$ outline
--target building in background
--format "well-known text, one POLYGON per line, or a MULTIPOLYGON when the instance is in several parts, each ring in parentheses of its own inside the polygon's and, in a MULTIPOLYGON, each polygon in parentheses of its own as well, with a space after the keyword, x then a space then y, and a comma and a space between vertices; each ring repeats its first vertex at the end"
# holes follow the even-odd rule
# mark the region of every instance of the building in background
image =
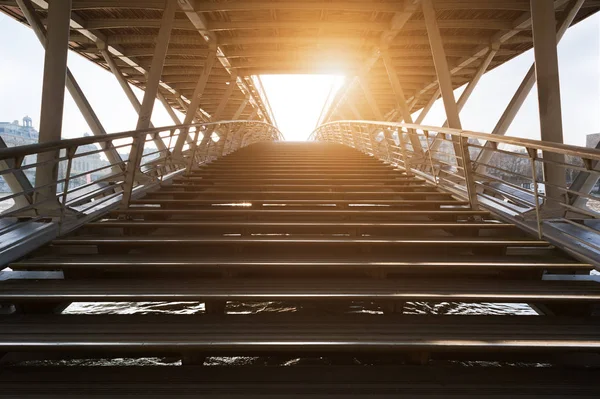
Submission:
MULTIPOLYGON (((22 124, 17 120, 10 122, 0 122, 0 147, 14 147, 39 143, 39 132, 33 127, 33 123, 31 117, 25 116, 22 120, 22 124)), ((95 170, 105 167, 109 163, 104 159, 102 159, 101 153, 96 153, 73 159, 71 176, 78 175, 84 175, 72 182, 73 187, 88 182, 95 180, 105 174, 107 170, 95 172, 95 170)), ((96 151, 100 149, 97 145, 92 144, 81 146, 77 149, 77 153, 83 153, 96 151)), ((32 184, 35 184, 35 168, 25 170, 26 175, 32 184)), ((28 156, 23 160, 23 165, 30 165, 36 162, 36 156, 28 156)), ((0 192, 9 192, 10 190, 2 177, 0 177, 0 192)), ((59 179, 64 177, 65 173, 64 169, 65 165, 61 164, 59 167, 59 179)), ((83 136, 90 136, 86 132, 83 136)))
POLYGON ((598 144, 600 141, 600 133, 596 133, 594 134, 588 134, 586 137, 586 147, 591 148, 595 148, 598 144))

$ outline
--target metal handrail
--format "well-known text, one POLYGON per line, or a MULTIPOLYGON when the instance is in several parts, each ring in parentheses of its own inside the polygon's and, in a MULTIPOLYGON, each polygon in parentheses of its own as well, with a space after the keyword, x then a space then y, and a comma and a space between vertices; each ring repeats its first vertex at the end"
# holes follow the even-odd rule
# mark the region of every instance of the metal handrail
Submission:
POLYGON ((316 128, 309 139, 344 144, 404 168, 409 173, 419 176, 468 201, 472 208, 484 207, 499 217, 518 225, 524 229, 561 247, 583 260, 600 267, 600 231, 594 236, 590 233, 597 230, 585 224, 585 220, 600 218, 600 196, 570 187, 568 176, 573 176, 580 172, 589 174, 592 184, 588 184, 586 190, 593 186, 600 176, 600 171, 593 166, 600 160, 600 150, 557 143, 440 127, 402 123, 359 120, 342 120, 324 124, 316 128), (414 149, 411 142, 421 143, 421 149, 414 149), (441 146, 433 146, 434 139, 440 142, 441 146), (416 135, 418 140, 409 140, 410 135, 416 135))
MULTIPOLYGON (((133 193, 149 188, 201 163, 221 156, 257 141, 269 140, 273 141, 284 140, 281 132, 274 126, 261 121, 234 120, 153 128, 137 131, 130 131, 97 136, 85 137, 0 149, 0 161, 5 161, 8 166, 0 170, 0 177, 4 178, 19 173, 27 179, 25 173, 31 174, 39 167, 49 168, 60 167, 65 175, 57 177, 55 181, 39 182, 33 187, 16 189, 11 187, 12 194, 5 196, 0 199, 6 201, 18 198, 27 198, 28 204, 20 203, 0 213, 0 218, 15 216, 41 216, 46 219, 55 221, 62 225, 66 216, 77 214, 77 209, 69 209, 67 202, 77 202, 79 198, 84 198, 94 187, 94 182, 101 184, 111 184, 112 189, 109 194, 103 190, 99 190, 101 196, 116 194, 122 195, 121 206, 127 208, 133 193), (118 164, 110 163, 104 166, 96 166, 75 170, 73 161, 116 148, 123 149, 129 148, 129 155, 118 164), (227 130, 229 137, 228 149, 224 148, 225 136, 221 137, 223 141, 222 145, 208 146, 213 140, 205 139, 206 149, 198 148, 203 137, 202 131, 211 132, 220 136, 220 130, 227 130), (173 151, 177 137, 182 134, 187 134, 192 140, 180 156, 174 156, 173 151), (23 160, 27 157, 36 156, 45 153, 53 153, 57 155, 51 160, 37 161, 24 165, 23 160), (49 189, 56 194, 50 197, 36 199, 36 194, 49 189), (157 149, 154 145, 155 137, 165 143, 165 149, 157 149), (76 151, 80 148, 91 145, 95 148, 89 151, 76 151), (88 187, 74 197, 73 193, 81 186, 88 187), (73 181, 86 178, 85 184, 77 184, 73 181), (102 176, 91 179, 91 173, 102 176)), ((92 196, 87 199, 89 203, 100 199, 92 196)))

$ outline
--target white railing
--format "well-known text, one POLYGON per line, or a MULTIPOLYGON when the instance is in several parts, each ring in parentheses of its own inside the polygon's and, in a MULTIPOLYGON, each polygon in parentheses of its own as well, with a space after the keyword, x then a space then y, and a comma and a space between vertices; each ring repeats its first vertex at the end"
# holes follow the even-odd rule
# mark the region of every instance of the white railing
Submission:
POLYGON ((319 126, 310 137, 314 140, 333 142, 344 144, 403 168, 408 172, 422 177, 428 181, 467 200, 474 209, 482 207, 540 237, 544 238, 588 262, 600 265, 600 225, 595 222, 600 216, 600 194, 594 193, 600 172, 596 166, 600 158, 600 151, 588 148, 453 129, 410 124, 369 121, 336 121, 319 126))

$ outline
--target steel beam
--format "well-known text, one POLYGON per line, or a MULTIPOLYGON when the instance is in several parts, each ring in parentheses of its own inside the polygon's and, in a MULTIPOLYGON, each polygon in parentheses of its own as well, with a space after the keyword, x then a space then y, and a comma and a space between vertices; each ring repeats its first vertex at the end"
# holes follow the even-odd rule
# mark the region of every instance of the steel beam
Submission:
MULTIPOLYGON (((200 105, 200 102, 217 56, 217 49, 216 45, 212 45, 207 56, 202 72, 196 84, 193 95, 184 120, 184 125, 189 125, 193 120, 200 105)), ((186 138, 188 137, 187 130, 179 135, 173 152, 174 156, 181 157, 186 138)))
MULTIPOLYGON (((105 130, 79 85, 68 67, 67 68, 66 87, 92 132, 96 136, 101 136, 106 134, 105 130)), ((38 16, 30 0, 17 0, 18 5, 44 49, 46 48, 47 42, 47 33, 45 28, 38 16)), ((118 152, 107 145, 101 147, 106 150, 104 154, 112 165, 111 171, 116 174, 122 172, 124 168, 123 162, 118 152)))
MULTIPOLYGON (((177 8, 177 0, 166 0, 165 7, 163 14, 161 27, 158 34, 154 56, 151 69, 147 79, 144 95, 139 114, 136 130, 141 130, 148 129, 151 123, 151 117, 158 92, 162 70, 168 47, 176 10, 177 8)), ((123 191, 122 207, 126 208, 129 204, 133 190, 134 182, 142 176, 140 171, 138 171, 141 161, 145 144, 145 137, 141 136, 134 139, 131 147, 123 191), (136 178, 136 174, 141 175, 136 178)))
MULTIPOLYGON (((399 79, 387 49, 382 49, 381 56, 385 67, 395 96, 398 107, 403 118, 406 123, 413 123, 412 117, 399 79)), ((422 154, 423 150, 419 139, 413 129, 409 129, 409 138, 414 151, 416 155, 422 154)))
MULTIPOLYGON (((392 41, 396 37, 413 14, 417 11, 420 0, 408 0, 404 2, 404 8, 400 11, 396 10, 389 27, 386 31, 382 32, 379 39, 379 46, 386 48, 392 41)), ((323 121, 329 121, 331 117, 336 111, 339 106, 343 103, 354 85, 358 83, 358 79, 355 77, 348 82, 340 89, 336 95, 337 100, 334 100, 323 121)), ((373 52, 367 59, 357 75, 359 76, 367 74, 379 59, 380 55, 380 49, 376 48, 373 52)), ((345 7, 349 7, 352 5, 345 1, 345 7)), ((370 6, 374 6, 376 3, 369 2, 370 6)), ((322 6, 330 3, 324 3, 319 5, 322 6)))
POLYGON ((177 0, 166 0, 166 6, 163 12, 162 23, 156 41, 155 51, 151 67, 146 84, 143 101, 142 100, 137 126, 137 130, 148 129, 151 123, 151 117, 157 95, 163 68, 164 60, 165 60, 175 16, 175 12, 177 8, 177 0))
MULTIPOLYGON (((116 78, 118 82, 134 109, 138 114, 138 118, 141 110, 141 104, 133 91, 131 87, 121 72, 120 68, 115 62, 108 51, 104 48, 100 48, 100 51, 111 71, 116 78)), ((166 147, 164 143, 161 138, 156 137, 153 141, 159 151, 165 151, 166 147)), ((151 121, 149 125, 150 128, 154 127, 151 121)), ((164 157, 164 154, 160 155, 164 157)))
MULTIPOLYGON (((496 125, 492 131, 492 134, 504 136, 505 135, 513 121, 529 94, 535 83, 535 63, 533 63, 509 103, 496 125)), ((575 18, 585 1, 586 0, 572 0, 567 6, 562 20, 557 33, 557 42, 559 42, 575 18)), ((483 171, 484 165, 489 163, 493 155, 491 144, 486 143, 485 147, 488 148, 482 151, 476 161, 480 165, 477 170, 480 174, 483 171)))
MULTIPOLYGON (((457 105, 459 114, 468 100, 474 89, 479 82, 481 78, 486 71, 496 54, 498 50, 498 46, 496 46, 491 48, 488 54, 481 64, 472 80, 468 83, 465 89, 459 98, 457 105)), ((436 151, 442 143, 441 140, 437 140, 437 135, 430 147, 432 151, 436 151)), ((443 127, 448 127, 448 121, 444 121, 443 127)))
POLYGON ((434 8, 431 0, 422 0, 422 7, 427 29, 427 31, 435 67, 441 93, 448 122, 449 128, 462 129, 462 128, 457 106, 454 95, 454 91, 452 83, 451 76, 443 46, 434 8))
MULTIPOLYGON (((68 48, 70 30, 71 0, 51 2, 48 9, 48 28, 46 42, 40 124, 39 143, 43 143, 61 140, 67 67, 68 48)), ((56 194, 59 162, 59 151, 40 153, 37 157, 37 163, 44 163, 36 168, 36 187, 41 187, 35 194, 35 203, 45 202, 40 207, 46 208, 55 207, 56 194)))
MULTIPOLYGON (((534 42, 535 68, 537 84, 541 133, 541 140, 556 143, 563 143, 562 116, 560 100, 560 89, 557 47, 555 12, 552 2, 542 1, 532 1, 531 6, 533 38, 534 42)), ((544 179, 546 183, 546 200, 551 199, 556 202, 551 203, 547 201, 545 205, 556 206, 557 202, 564 203, 565 193, 555 187, 566 187, 566 171, 561 167, 544 162, 544 179)), ((544 161, 549 161, 555 163, 564 163, 564 155, 548 152, 543 152, 544 161)))
MULTIPOLYGON (((443 101, 449 128, 462 130, 462 127, 452 85, 451 76, 443 46, 434 8, 431 0, 422 0, 422 7, 434 63, 436 70, 440 89, 443 101)), ((478 206, 477 194, 474 180, 472 174, 468 142, 466 138, 459 138, 452 136, 453 148, 456 161, 458 167, 462 167, 462 173, 464 177, 470 204, 475 210, 478 206)))

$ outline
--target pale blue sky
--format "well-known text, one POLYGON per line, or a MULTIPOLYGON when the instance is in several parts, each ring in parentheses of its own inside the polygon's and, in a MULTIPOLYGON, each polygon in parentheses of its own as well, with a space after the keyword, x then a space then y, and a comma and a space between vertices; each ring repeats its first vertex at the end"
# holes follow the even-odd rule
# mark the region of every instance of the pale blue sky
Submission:
MULTIPOLYGON (((567 143, 581 145, 585 144, 585 134, 600 132, 600 16, 598 14, 568 30, 559 46, 564 135, 567 143)), ((0 121, 20 119, 27 114, 33 118, 35 127, 39 127, 39 120, 44 51, 32 31, 0 13, 0 121)), ((332 83, 332 77, 324 76, 264 76, 262 79, 280 129, 289 140, 305 140, 313 129, 332 83)), ((533 52, 529 51, 484 76, 460 115, 465 129, 490 132, 533 60, 533 52)), ((69 57, 69 66, 108 132, 126 131, 135 128, 137 116, 112 75, 72 52, 69 57)), ((539 138, 539 125, 537 111, 537 94, 534 89, 510 129, 508 134, 522 137, 539 138)), ((90 130, 68 95, 63 128, 63 137, 77 137, 90 130)), ((423 123, 439 126, 444 120, 442 107, 439 101, 423 123)), ((172 121, 158 101, 152 121, 157 125, 171 125, 172 121)), ((136 89, 140 98, 142 93, 136 89)))

